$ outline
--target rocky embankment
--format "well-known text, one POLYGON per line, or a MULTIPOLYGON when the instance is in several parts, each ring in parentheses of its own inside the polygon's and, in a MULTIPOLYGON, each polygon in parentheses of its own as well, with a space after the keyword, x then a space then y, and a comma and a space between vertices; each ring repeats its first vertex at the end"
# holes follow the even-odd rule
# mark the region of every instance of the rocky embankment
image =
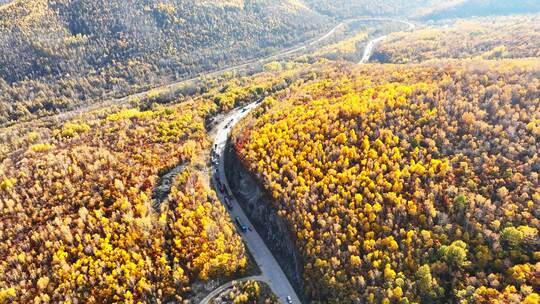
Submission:
POLYGON ((225 170, 228 182, 235 196, 257 231, 261 236, 278 261, 283 270, 289 279, 299 297, 306 304, 303 285, 303 264, 301 256, 295 246, 293 237, 286 222, 277 213, 272 205, 272 199, 266 192, 254 175, 247 171, 239 159, 234 148, 229 142, 225 150, 225 170))

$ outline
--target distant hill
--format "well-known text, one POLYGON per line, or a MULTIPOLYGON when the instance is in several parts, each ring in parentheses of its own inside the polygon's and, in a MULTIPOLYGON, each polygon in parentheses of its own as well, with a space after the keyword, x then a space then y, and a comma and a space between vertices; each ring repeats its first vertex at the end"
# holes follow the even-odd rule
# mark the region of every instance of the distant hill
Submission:
POLYGON ((417 9, 432 5, 442 1, 428 0, 397 0, 381 1, 359 0, 305 0, 305 2, 316 10, 323 14, 344 18, 347 18, 363 16, 386 16, 390 15, 397 16, 401 16, 408 15, 416 11, 417 9))
POLYGON ((297 6, 287 5, 289 1, 195 1, 191 0, 179 1, 134 0, 126 1, 110 0, 78 1, 64 0, 51 2, 39 0, 35 1, 22 1, 0 15, 0 51, 4 56, 0 57, 0 76, 9 82, 40 76, 84 72, 88 68, 101 68, 115 61, 125 62, 129 59, 158 56, 161 61, 170 61, 169 65, 181 74, 201 66, 212 65, 208 61, 223 61, 228 56, 248 56, 262 49, 292 45, 303 38, 303 33, 318 27, 314 13, 297 6), (25 58, 27 62, 20 64, 12 56, 25 58))
POLYGON ((538 45, 540 38, 540 14, 529 14, 525 15, 497 16, 480 17, 463 19, 458 19, 446 27, 427 27, 410 32, 391 33, 384 42, 378 46, 372 58, 385 63, 404 64, 424 62, 439 59, 463 59, 467 60, 474 59, 496 60, 507 59, 540 58, 540 49, 538 45))
POLYGON ((455 1, 457 4, 450 7, 443 7, 429 12, 421 17, 424 19, 434 19, 455 18, 475 16, 504 15, 540 12, 540 0, 466 0, 464 1, 455 1))
POLYGON ((97 98, 108 92, 125 93, 173 79, 183 78, 204 71, 215 69, 297 44, 316 35, 332 25, 327 19, 295 0, 231 0, 225 1, 207 0, 203 1, 189 0, 174 1, 164 0, 59 0, 55 1, 35 0, 31 1, 18 1, 0 11, 0 106, 0 123, 43 112, 60 111, 82 100, 97 98))

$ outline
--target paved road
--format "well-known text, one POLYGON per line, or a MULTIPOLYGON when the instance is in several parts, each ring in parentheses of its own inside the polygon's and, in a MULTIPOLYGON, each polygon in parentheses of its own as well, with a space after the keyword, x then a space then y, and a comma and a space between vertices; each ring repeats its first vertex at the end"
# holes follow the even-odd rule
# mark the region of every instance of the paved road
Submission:
POLYGON ((142 97, 149 92, 154 90, 171 89, 177 86, 197 80, 203 77, 213 77, 218 76, 227 72, 231 72, 243 69, 249 67, 255 63, 264 63, 280 59, 292 54, 297 53, 323 41, 332 35, 338 28, 342 27, 345 23, 342 22, 338 24, 328 32, 322 36, 303 43, 301 45, 286 49, 275 54, 257 59, 252 59, 244 62, 244 63, 221 69, 214 71, 203 73, 195 77, 185 80, 179 81, 151 89, 147 91, 130 95, 125 97, 112 100, 116 103, 123 103, 128 101, 132 98, 142 97))
POLYGON ((283 50, 275 54, 257 59, 252 59, 244 62, 244 63, 221 69, 214 71, 203 73, 195 77, 185 80, 179 81, 165 85, 143 92, 127 96, 119 99, 115 99, 116 102, 124 102, 134 97, 141 97, 153 90, 169 89, 179 85, 188 83, 203 77, 214 77, 225 73, 244 69, 250 66, 254 63, 262 63, 280 59, 301 51, 307 49, 308 46, 312 46, 325 40, 335 33, 340 28, 346 24, 342 22, 332 28, 331 30, 320 37, 312 39, 297 46, 283 50))
POLYGON ((275 60, 283 57, 289 55, 293 54, 308 48, 309 47, 313 46, 319 43, 333 35, 339 28, 343 27, 346 23, 347 22, 341 22, 324 35, 303 45, 293 49, 287 50, 279 54, 271 56, 266 58, 268 60, 275 60))
MULTIPOLYGON (((239 228, 239 232, 262 272, 260 280, 268 284, 274 293, 282 303, 286 303, 286 299, 289 295, 294 303, 301 303, 294 289, 275 258, 261 237, 255 230, 243 232, 239 228)), ((227 192, 231 193, 229 185, 225 174, 224 161, 224 151, 231 127, 233 126, 253 109, 257 106, 257 103, 253 103, 243 108, 231 111, 216 128, 217 132, 214 143, 217 147, 216 151, 219 155, 219 162, 213 168, 220 181, 227 190, 227 192)), ((228 211, 233 221, 238 217, 243 225, 252 228, 253 226, 235 198, 233 196, 230 202, 234 209, 228 211)), ((221 188, 214 177, 212 180, 217 189, 221 188)), ((223 203, 225 199, 223 194, 217 191, 220 199, 223 203)))
MULTIPOLYGON (((244 63, 213 71, 202 73, 194 77, 174 82, 120 98, 109 98, 102 101, 82 106, 69 111, 64 112, 54 115, 43 117, 37 119, 52 120, 65 120, 75 116, 80 115, 86 112, 115 105, 127 104, 131 99, 142 97, 153 91, 167 90, 186 85, 205 77, 214 77, 229 72, 242 70, 248 68, 254 64, 264 64, 275 60, 282 59, 306 49, 325 40, 332 35, 341 27, 346 24, 342 22, 333 27, 330 31, 319 37, 304 42, 297 46, 283 50, 277 53, 261 58, 257 58, 246 61, 244 63)), ((19 123, 0 125, 0 128, 3 128, 15 125, 24 125, 32 122, 23 122, 19 123)))
MULTIPOLYGON (((258 281, 266 282, 282 303, 287 303, 286 299, 289 295, 294 303, 301 303, 294 289, 275 258, 264 242, 260 235, 254 230, 243 232, 239 228, 238 230, 262 272, 262 275, 258 277, 258 281)), ((215 150, 219 155, 217 165, 213 166, 212 170, 219 178, 218 182, 215 177, 211 179, 214 184, 216 189, 220 189, 222 184, 228 193, 232 193, 226 177, 224 165, 224 151, 231 128, 257 106, 257 103, 253 103, 243 108, 232 111, 222 119, 221 123, 216 126, 217 131, 214 143, 215 150)), ((253 227, 249 219, 245 214, 234 195, 230 201, 233 207, 232 210, 228 209, 232 221, 235 222, 237 217, 245 227, 253 227)), ((354 20, 350 20, 345 22, 340 23, 325 35, 303 46, 281 53, 282 56, 291 54, 305 49, 309 46, 318 43, 334 34, 337 29, 354 20)), ((372 40, 366 47, 361 64, 367 62, 371 56, 374 47, 377 42, 382 40, 385 36, 372 40)), ((232 286, 232 281, 221 286, 206 297, 200 304, 205 304, 222 291, 232 286)), ((360 20, 394 21, 403 23, 408 25, 410 30, 414 29, 415 25, 410 22, 386 18, 369 18, 360 20)), ((218 197, 227 209, 225 201, 225 195, 218 190, 218 197)), ((241 280, 243 281, 250 279, 246 278, 241 280)))
POLYGON ((385 35, 369 41, 364 51, 363 56, 359 63, 359 64, 363 64, 367 63, 370 59, 373 53, 373 51, 376 45, 381 41, 385 39, 386 39, 387 36, 385 35))
POLYGON ((210 303, 210 301, 224 291, 230 288, 236 283, 248 281, 260 281, 264 282, 264 278, 260 276, 250 276, 252 277, 247 277, 231 281, 221 286, 213 291, 209 294, 202 300, 201 300, 200 304, 206 304, 210 303))
MULTIPOLYGON (((387 35, 386 35, 370 40, 367 45, 364 51, 362 58, 359 63, 359 64, 363 64, 367 63, 370 59, 373 53, 373 51, 376 45, 380 42, 387 38, 387 35)), ((401 23, 402 23, 410 27, 406 30, 410 31, 414 29, 415 25, 412 23, 408 21, 389 18, 372 18, 368 19, 361 19, 364 20, 389 21, 401 23)))

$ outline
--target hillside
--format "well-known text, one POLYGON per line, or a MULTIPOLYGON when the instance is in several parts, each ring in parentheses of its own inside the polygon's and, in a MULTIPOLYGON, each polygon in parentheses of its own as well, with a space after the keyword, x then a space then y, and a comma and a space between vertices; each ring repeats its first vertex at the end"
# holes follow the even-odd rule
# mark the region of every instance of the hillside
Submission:
POLYGON ((0 0, 0 304, 54 303, 77 304, 139 303, 324 304, 518 304, 540 304, 540 12, 539 1, 495 0, 334 0, 0 0))
POLYGON ((410 27, 396 19, 378 20, 375 18, 370 20, 371 19, 361 19, 348 23, 345 33, 345 37, 341 37, 337 42, 328 44, 320 47, 309 55, 316 58, 324 58, 337 61, 342 60, 346 60, 352 62, 358 62, 362 59, 366 47, 369 41, 378 37, 392 33, 404 31, 410 27))
POLYGON ((118 1, 78 1, 64 0, 59 1, 38 0, 34 1, 17 1, 0 12, 0 124, 59 112, 109 96, 118 96, 169 81, 230 65, 243 60, 260 56, 297 44, 310 38, 332 26, 328 20, 295 1, 284 0, 276 1, 261 0, 253 1, 196 1, 192 0, 172 1, 142 0, 118 1))
POLYGON ((414 0, 410 1, 404 0, 379 1, 357 0, 338 0, 334 1, 322 0, 304 0, 308 5, 323 14, 343 18, 351 18, 365 16, 397 16, 402 17, 408 15, 416 10, 436 3, 440 3, 440 1, 427 0, 414 0))
POLYGON ((84 113, 66 121, 34 121, 21 127, 1 129, 2 147, 0 155, 0 303, 63 302, 73 303, 154 302, 182 301, 195 296, 194 283, 227 278, 248 272, 246 249, 228 215, 208 183, 207 168, 211 140, 206 124, 213 118, 282 84, 282 77, 274 73, 258 75, 248 80, 233 79, 219 87, 211 87, 206 94, 178 98, 169 106, 152 105, 152 100, 140 102, 140 107, 112 107, 84 113))
POLYGON ((30 303, 37 299, 42 302, 101 303, 164 300, 180 300, 189 295, 191 283, 197 279, 206 279, 243 271, 247 262, 244 247, 225 211, 204 181, 204 177, 195 166, 202 153, 209 145, 204 133, 203 120, 196 113, 208 105, 194 103, 177 107, 157 109, 153 111, 124 110, 99 119, 87 114, 86 120, 69 122, 59 127, 51 139, 39 138, 36 133, 29 134, 29 139, 35 142, 21 155, 14 155, 0 165, 0 241, 0 271, 0 303, 30 303), (181 173, 173 180, 168 203, 157 210, 152 209, 152 193, 158 182, 158 174, 179 164, 183 164, 181 173))
POLYGON ((255 281, 245 281, 247 282, 238 283, 234 284, 232 288, 224 291, 209 303, 214 304, 245 304, 249 303, 264 304, 278 304, 279 302, 271 292, 266 284, 261 284, 255 281))
POLYGON ((439 62, 432 65, 376 66, 354 67, 350 65, 329 64, 316 67, 308 79, 293 84, 289 90, 266 99, 260 108, 234 130, 233 142, 239 157, 251 173, 258 178, 274 201, 272 207, 286 220, 292 236, 303 257, 306 294, 315 303, 411 303, 442 303, 466 301, 461 303, 492 303, 495 298, 505 303, 511 299, 525 303, 537 303, 540 287, 538 283, 540 242, 539 230, 540 181, 538 176, 540 143, 539 64, 537 60, 491 62, 483 61, 439 62))
POLYGON ((531 13, 540 12, 540 2, 536 0, 459 0, 455 1, 447 1, 454 4, 447 6, 436 6, 434 10, 429 10, 417 16, 418 17, 426 20, 433 19, 458 18, 476 16, 505 15, 531 13))
POLYGON ((412 32, 391 34, 375 51, 374 58, 380 62, 401 64, 422 62, 435 59, 469 59, 476 58, 494 60, 509 58, 519 58, 540 57, 540 15, 536 14, 522 15, 461 19, 443 22, 448 26, 427 26, 416 30, 412 32))

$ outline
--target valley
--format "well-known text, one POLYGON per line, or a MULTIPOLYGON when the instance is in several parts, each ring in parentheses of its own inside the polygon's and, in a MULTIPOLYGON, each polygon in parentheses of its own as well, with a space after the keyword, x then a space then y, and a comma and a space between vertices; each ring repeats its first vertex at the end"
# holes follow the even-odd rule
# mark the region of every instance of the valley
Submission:
POLYGON ((83 0, 14 0, 0 7, 0 303, 221 303, 225 304, 324 303, 461 303, 540 303, 540 94, 539 16, 535 2, 394 0, 383 3, 360 1, 259 0, 255 1, 83 0))

